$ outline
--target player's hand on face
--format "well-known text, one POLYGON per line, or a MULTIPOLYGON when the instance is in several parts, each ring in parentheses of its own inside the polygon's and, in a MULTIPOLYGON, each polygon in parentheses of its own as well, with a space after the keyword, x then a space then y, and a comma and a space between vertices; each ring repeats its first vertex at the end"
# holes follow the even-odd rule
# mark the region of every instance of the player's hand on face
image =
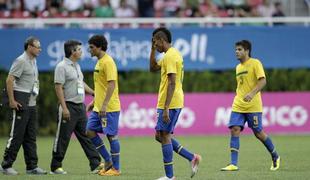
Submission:
POLYGON ((163 119, 164 123, 169 123, 170 122, 169 113, 169 109, 164 109, 163 114, 163 119))
POLYGON ((152 50, 155 50, 156 49, 155 45, 155 41, 153 36, 152 41, 152 50))
POLYGON ((70 121, 70 113, 68 109, 66 108, 64 109, 63 110, 63 114, 62 112, 63 116, 63 119, 67 121, 70 121))
POLYGON ((106 115, 106 107, 104 104, 99 112, 100 117, 105 117, 106 115))

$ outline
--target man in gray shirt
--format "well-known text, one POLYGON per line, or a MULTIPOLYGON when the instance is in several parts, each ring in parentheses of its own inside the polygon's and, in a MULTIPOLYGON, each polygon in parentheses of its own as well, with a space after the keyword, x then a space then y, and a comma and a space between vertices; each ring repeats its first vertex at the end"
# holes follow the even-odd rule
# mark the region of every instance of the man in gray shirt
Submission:
POLYGON ((11 167, 16 159, 17 154, 21 146, 23 146, 26 165, 26 174, 46 174, 48 173, 37 166, 38 160, 36 142, 36 123, 37 119, 36 98, 39 92, 39 88, 38 69, 36 63, 36 58, 41 51, 40 41, 34 37, 29 37, 24 44, 24 53, 17 58, 13 63, 6 81, 6 85, 9 103, 9 106, 12 110, 11 118, 12 120, 10 135, 4 154, 0 169, 5 175, 16 175, 19 173, 11 167))
POLYGON ((86 109, 84 104, 85 92, 92 95, 94 94, 93 90, 83 81, 83 75, 77 61, 82 57, 81 42, 73 40, 69 40, 64 43, 65 56, 64 60, 58 63, 55 70, 54 78, 55 88, 59 103, 58 116, 58 126, 53 148, 51 167, 51 174, 66 174, 62 167, 62 163, 69 143, 72 132, 74 132, 80 143, 88 159, 89 159, 91 172, 96 173, 103 168, 103 164, 100 163, 101 159, 95 147, 86 135, 86 124, 87 118, 86 113, 86 109))

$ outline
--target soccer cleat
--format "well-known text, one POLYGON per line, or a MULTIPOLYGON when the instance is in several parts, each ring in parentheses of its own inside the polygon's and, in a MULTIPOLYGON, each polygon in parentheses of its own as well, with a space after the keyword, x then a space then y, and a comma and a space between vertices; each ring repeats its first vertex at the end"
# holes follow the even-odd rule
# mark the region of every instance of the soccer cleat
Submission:
POLYGON ((8 175, 18 175, 18 172, 14 169, 11 167, 9 168, 3 169, 3 174, 8 175))
POLYGON ((63 174, 63 175, 68 173, 62 169, 64 168, 58 167, 60 168, 58 168, 55 170, 50 172, 50 174, 63 174))
POLYGON ((104 169, 105 164, 104 163, 100 163, 95 169, 90 172, 93 174, 98 174, 99 171, 103 169, 104 169))
POLYGON ((121 172, 120 171, 113 168, 109 169, 108 171, 104 171, 104 170, 99 171, 98 175, 103 176, 120 176, 121 174, 121 172))
POLYGON ((201 156, 197 154, 194 154, 194 157, 192 161, 190 161, 191 173, 190 177, 193 178, 198 171, 198 168, 199 164, 202 160, 201 156))
POLYGON ((105 162, 104 165, 104 171, 107 171, 111 169, 113 165, 112 161, 108 162, 105 162))
POLYGON ((47 174, 47 171, 44 170, 38 167, 36 168, 35 168, 31 170, 27 170, 26 173, 27 174, 39 175, 43 175, 47 174))
POLYGON ((277 171, 275 170, 279 169, 280 165, 280 156, 277 157, 279 158, 273 158, 270 170, 273 171, 277 171))
POLYGON ((163 177, 161 177, 155 180, 175 180, 177 179, 173 176, 172 178, 169 178, 165 176, 163 177))
POLYGON ((229 164, 229 165, 223 168, 221 168, 221 171, 237 171, 240 169, 238 167, 232 164, 229 164))
POLYGON ((1 165, 0 166, 0 172, 2 173, 4 171, 1 165))

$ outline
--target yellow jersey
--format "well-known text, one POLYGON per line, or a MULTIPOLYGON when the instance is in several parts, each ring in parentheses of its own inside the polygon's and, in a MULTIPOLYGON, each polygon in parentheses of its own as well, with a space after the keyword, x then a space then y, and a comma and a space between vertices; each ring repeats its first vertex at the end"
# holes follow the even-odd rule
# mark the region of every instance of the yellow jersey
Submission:
POLYGON ((183 64, 183 60, 182 56, 178 50, 172 47, 168 49, 168 50, 160 61, 158 61, 158 65, 161 66, 161 78, 159 92, 157 107, 159 109, 164 109, 166 99, 167 95, 168 81, 168 74, 172 73, 177 75, 176 76, 176 84, 175 89, 170 105, 169 104, 169 109, 183 108, 184 104, 184 96, 182 86, 183 77, 184 73, 183 64))
POLYGON ((232 111, 236 112, 247 113, 262 112, 262 104, 261 93, 259 92, 256 94, 250 102, 246 102, 243 100, 246 94, 247 94, 254 89, 257 84, 258 80, 261 78, 265 78, 265 74, 262 63, 257 59, 251 58, 249 59, 243 63, 238 64, 236 68, 236 75, 237 85, 236 94, 232 107, 232 111))
POLYGON ((93 111, 98 112, 100 111, 106 95, 108 85, 108 81, 115 81, 115 88, 110 100, 108 103, 106 112, 113 112, 120 111, 119 89, 118 88, 118 74, 116 65, 113 59, 106 53, 105 54, 102 58, 98 60, 95 67, 94 76, 94 106, 93 111))

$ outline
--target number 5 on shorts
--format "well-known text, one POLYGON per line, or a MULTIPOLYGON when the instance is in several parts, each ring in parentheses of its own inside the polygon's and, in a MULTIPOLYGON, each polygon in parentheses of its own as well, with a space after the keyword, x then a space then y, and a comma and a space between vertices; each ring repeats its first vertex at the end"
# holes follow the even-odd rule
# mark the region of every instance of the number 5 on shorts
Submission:
POLYGON ((102 117, 101 119, 102 127, 106 127, 107 125, 107 118, 106 117, 102 117))
POLYGON ((258 116, 253 116, 253 123, 256 127, 258 124, 258 116))

